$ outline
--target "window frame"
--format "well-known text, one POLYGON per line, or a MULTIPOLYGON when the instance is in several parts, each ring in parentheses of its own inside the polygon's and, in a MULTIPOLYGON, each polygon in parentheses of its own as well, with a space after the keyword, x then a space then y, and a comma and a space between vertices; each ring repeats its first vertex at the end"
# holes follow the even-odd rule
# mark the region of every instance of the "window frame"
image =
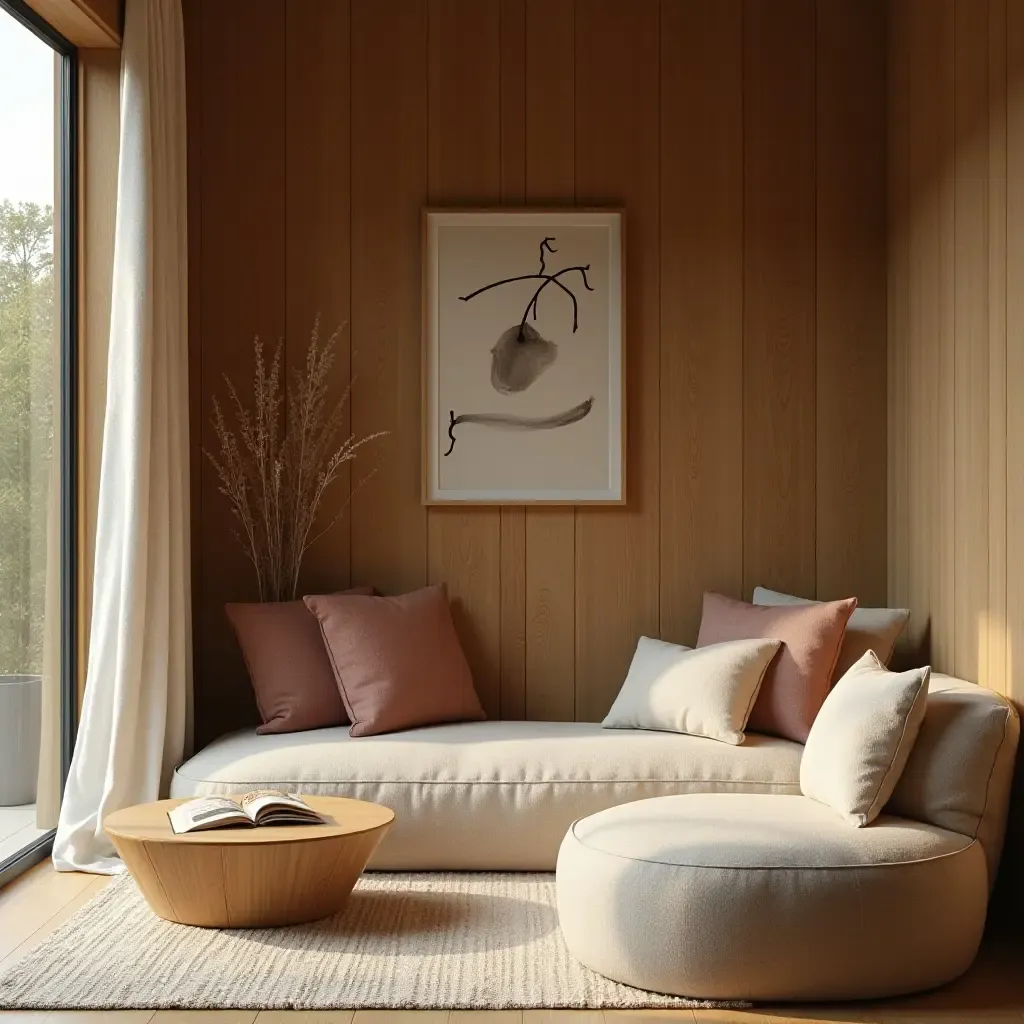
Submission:
MULTIPOLYGON (((77 680, 78 676, 78 384, 78 252, 79 216, 78 164, 79 136, 78 56, 76 47, 22 0, 0 0, 0 10, 10 15, 49 46, 61 58, 55 107, 57 132, 60 139, 60 155, 56 185, 55 207, 60 210, 59 259, 59 408, 60 529, 59 548, 61 562, 60 587, 61 641, 60 678, 60 774, 62 795, 69 774, 78 726, 77 680)), ((55 833, 53 828, 15 856, 0 863, 0 887, 51 854, 55 833)))

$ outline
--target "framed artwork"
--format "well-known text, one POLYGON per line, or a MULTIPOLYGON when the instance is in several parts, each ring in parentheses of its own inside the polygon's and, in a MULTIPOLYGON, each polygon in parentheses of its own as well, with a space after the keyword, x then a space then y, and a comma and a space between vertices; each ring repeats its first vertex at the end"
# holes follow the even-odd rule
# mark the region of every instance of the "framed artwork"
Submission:
POLYGON ((423 501, 428 504, 620 504, 625 503, 623 287, 623 215, 619 210, 567 210, 553 211, 483 211, 427 210, 424 215, 424 354, 423 501))

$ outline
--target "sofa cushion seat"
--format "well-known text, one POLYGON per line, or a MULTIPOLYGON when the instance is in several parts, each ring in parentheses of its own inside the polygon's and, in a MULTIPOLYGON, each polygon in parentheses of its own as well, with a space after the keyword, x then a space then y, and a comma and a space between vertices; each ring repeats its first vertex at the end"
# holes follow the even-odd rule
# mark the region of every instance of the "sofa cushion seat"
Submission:
POLYGON ((351 738, 343 727, 268 736, 243 731, 219 739, 176 769, 171 796, 234 794, 256 787, 273 787, 314 794, 348 796, 383 804, 396 811, 396 820, 369 867, 384 870, 553 870, 560 842, 572 821, 616 805, 651 797, 689 793, 797 794, 802 745, 782 739, 750 734, 740 747, 701 737, 642 731, 606 730, 592 723, 494 721, 444 725, 379 736, 351 738))
POLYGON ((943 984, 964 972, 974 959, 984 926, 987 898, 987 867, 978 840, 924 823, 883 815, 866 828, 855 829, 829 808, 804 797, 718 793, 664 797, 613 808, 576 822, 566 835, 557 861, 557 896, 560 925, 570 951, 588 967, 615 980, 641 988, 698 998, 776 1001, 887 997, 943 984))

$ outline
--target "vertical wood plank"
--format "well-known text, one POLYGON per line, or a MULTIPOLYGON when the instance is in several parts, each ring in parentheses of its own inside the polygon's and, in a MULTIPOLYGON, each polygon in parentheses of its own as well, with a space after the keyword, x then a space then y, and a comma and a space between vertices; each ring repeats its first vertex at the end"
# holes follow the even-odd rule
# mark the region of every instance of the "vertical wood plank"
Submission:
POLYGON ((955 374, 954 429, 954 647, 953 671, 960 677, 978 681, 985 611, 988 599, 989 443, 989 284, 988 279, 989 233, 989 80, 988 57, 989 33, 987 0, 955 0, 954 145, 954 370, 955 374))
MULTIPOLYGON (((888 169, 888 222, 889 228, 887 261, 888 411, 888 604, 898 607, 910 607, 909 442, 909 328, 910 229, 909 158, 910 108, 908 59, 909 35, 909 0, 892 0, 888 9, 888 114, 887 137, 888 169)), ((901 661, 908 641, 905 634, 900 637, 898 650, 901 661)))
POLYGON ((576 518, 576 718, 589 721, 603 717, 622 683, 639 634, 659 635, 659 538, 660 360, 659 287, 659 7, 653 0, 636 0, 628 5, 609 0, 588 0, 576 10, 575 99, 575 177, 577 202, 584 204, 620 204, 627 208, 625 334, 628 436, 626 445, 628 505, 620 510, 579 509, 576 518))
POLYGON ((955 116, 955 10, 953 0, 945 0, 935 6, 931 16, 937 21, 939 70, 935 100, 939 106, 938 142, 940 159, 935 171, 939 176, 939 329, 937 415, 937 489, 933 495, 938 509, 936 561, 937 574, 933 581, 933 645, 936 667, 942 671, 955 671, 956 630, 954 600, 956 589, 955 559, 956 541, 955 472, 955 398, 956 394, 955 365, 955 116))
POLYGON ((743 294, 743 0, 706 5, 700 0, 664 0, 661 17, 661 407, 660 411, 661 453, 661 631, 665 639, 693 645, 696 641, 705 589, 739 598, 743 596, 743 303, 736 298, 743 294))
MULTIPOLYGON (((940 518, 938 492, 940 487, 939 418, 952 412, 950 408, 940 412, 940 290, 942 278, 940 246, 943 187, 942 109, 939 99, 943 69, 941 4, 925 0, 908 0, 909 164, 910 229, 909 234, 909 488, 908 507, 910 568, 908 644, 917 662, 931 662, 939 652, 935 634, 943 625, 937 616, 936 591, 941 574, 939 568, 940 518)), ((951 13, 953 4, 940 1, 951 13)))
POLYGON ((988 202, 988 402, 988 510, 988 598, 985 616, 985 638, 979 682, 1003 693, 1007 693, 1007 629, 1006 614, 1007 560, 1007 389, 1006 342, 1007 264, 1007 0, 989 0, 988 100, 989 104, 988 202))
POLYGON ((812 598, 816 590, 815 433, 816 422, 815 339, 815 6, 812 0, 746 0, 744 30, 744 460, 743 483, 744 537, 744 591, 748 594, 757 584, 812 598))
MULTIPOLYGON (((290 374, 304 371, 312 326, 319 315, 321 346, 338 330, 331 373, 330 402, 340 400, 350 380, 350 239, 349 8, 348 0, 306 0, 285 5, 286 115, 286 213, 287 294, 285 364, 290 374)), ((326 496, 314 530, 325 531, 308 551, 302 568, 300 595, 343 589, 350 583, 350 520, 346 514, 350 491, 350 472, 348 466, 326 496)), ((348 436, 351 421, 349 404, 345 406, 341 436, 348 436)))
MULTIPOLYGON (((1011 284, 1024 280, 1024 4, 1019 0, 1007 0, 1007 39, 1006 75, 1007 90, 1006 131, 1006 379, 1014 384, 1024 380, 1024 290, 1011 284)), ((1006 502, 1006 624, 1008 637, 1006 693, 1019 703, 1024 701, 1024 564, 1024 535, 1014 525, 1024 522, 1024 474, 1020 470, 1024 456, 1024 402, 1011 400, 1008 393, 1006 405, 1006 463, 1007 467, 1006 502)))
MULTIPOLYGON (((202 48, 203 82, 201 126, 202 177, 201 193, 202 279, 201 283, 203 447, 215 452, 217 443, 209 422, 211 396, 224 396, 223 373, 230 374, 243 397, 251 394, 253 336, 260 335, 270 349, 285 331, 285 101, 284 6, 272 0, 202 4, 202 48)), ((195 694, 197 746, 227 730, 259 719, 240 653, 223 611, 224 602, 253 599, 257 588, 250 564, 233 538, 234 521, 210 465, 204 465, 202 478, 201 595, 201 682, 195 694)))
MULTIPOLYGON (((575 510, 571 508, 534 508, 526 510, 526 588, 527 610, 526 657, 527 676, 526 713, 528 718, 544 720, 573 720, 575 713, 575 510)), ((571 205, 574 197, 574 134, 570 129, 574 116, 574 54, 575 0, 527 0, 526 49, 526 188, 528 201, 534 205, 571 205)))
MULTIPOLYGON (((526 717, 526 509, 510 506, 500 510, 500 714, 503 719, 521 719, 526 717)), ((500 18, 501 166, 501 197, 504 204, 521 205, 525 202, 526 180, 526 0, 501 0, 500 18)))
POLYGON ((420 211, 427 189, 427 10, 425 0, 351 0, 351 136, 352 428, 359 436, 389 430, 370 466, 379 468, 363 487, 367 464, 358 466, 354 477, 351 516, 352 581, 374 585, 387 594, 405 593, 427 582, 426 513, 420 501, 420 211))
POLYGON ((816 587, 821 600, 856 596, 863 606, 884 603, 886 592, 886 464, 878 455, 886 449, 886 325, 885 0, 867 0, 857 4, 819 4, 817 8, 816 215, 816 369, 817 373, 816 502, 816 587))
MULTIPOLYGON (((429 100, 428 177, 431 204, 492 204, 501 198, 500 98, 500 3, 496 0, 431 0, 429 11, 428 92, 429 100)), ((428 515, 428 575, 431 582, 446 582, 456 622, 482 704, 491 718, 500 715, 500 512, 496 509, 430 508, 428 515)))
POLYGON ((193 742, 196 735, 195 692, 202 686, 201 663, 203 648, 203 585, 202 539, 204 497, 203 486, 205 457, 202 452, 203 428, 206 398, 203 389, 202 366, 202 191, 203 165, 202 144, 203 78, 202 9, 200 0, 185 0, 182 7, 186 68, 187 221, 188 355, 190 481, 190 555, 191 559, 192 661, 193 698, 190 706, 191 720, 187 725, 186 744, 193 742))

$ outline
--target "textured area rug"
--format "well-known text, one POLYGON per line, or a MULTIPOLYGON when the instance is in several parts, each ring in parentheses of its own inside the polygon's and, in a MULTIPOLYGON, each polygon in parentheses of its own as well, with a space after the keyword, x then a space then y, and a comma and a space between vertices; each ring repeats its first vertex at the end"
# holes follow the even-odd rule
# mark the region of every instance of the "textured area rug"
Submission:
POLYGON ((20 962, 0 976, 0 1009, 175 1009, 522 1008, 625 1008, 731 1006, 653 994, 612 982, 578 964, 567 951, 558 926, 553 874, 454 874, 372 874, 362 877, 342 913, 315 924, 272 929, 214 930, 172 924, 153 915, 131 878, 123 875, 20 962))

